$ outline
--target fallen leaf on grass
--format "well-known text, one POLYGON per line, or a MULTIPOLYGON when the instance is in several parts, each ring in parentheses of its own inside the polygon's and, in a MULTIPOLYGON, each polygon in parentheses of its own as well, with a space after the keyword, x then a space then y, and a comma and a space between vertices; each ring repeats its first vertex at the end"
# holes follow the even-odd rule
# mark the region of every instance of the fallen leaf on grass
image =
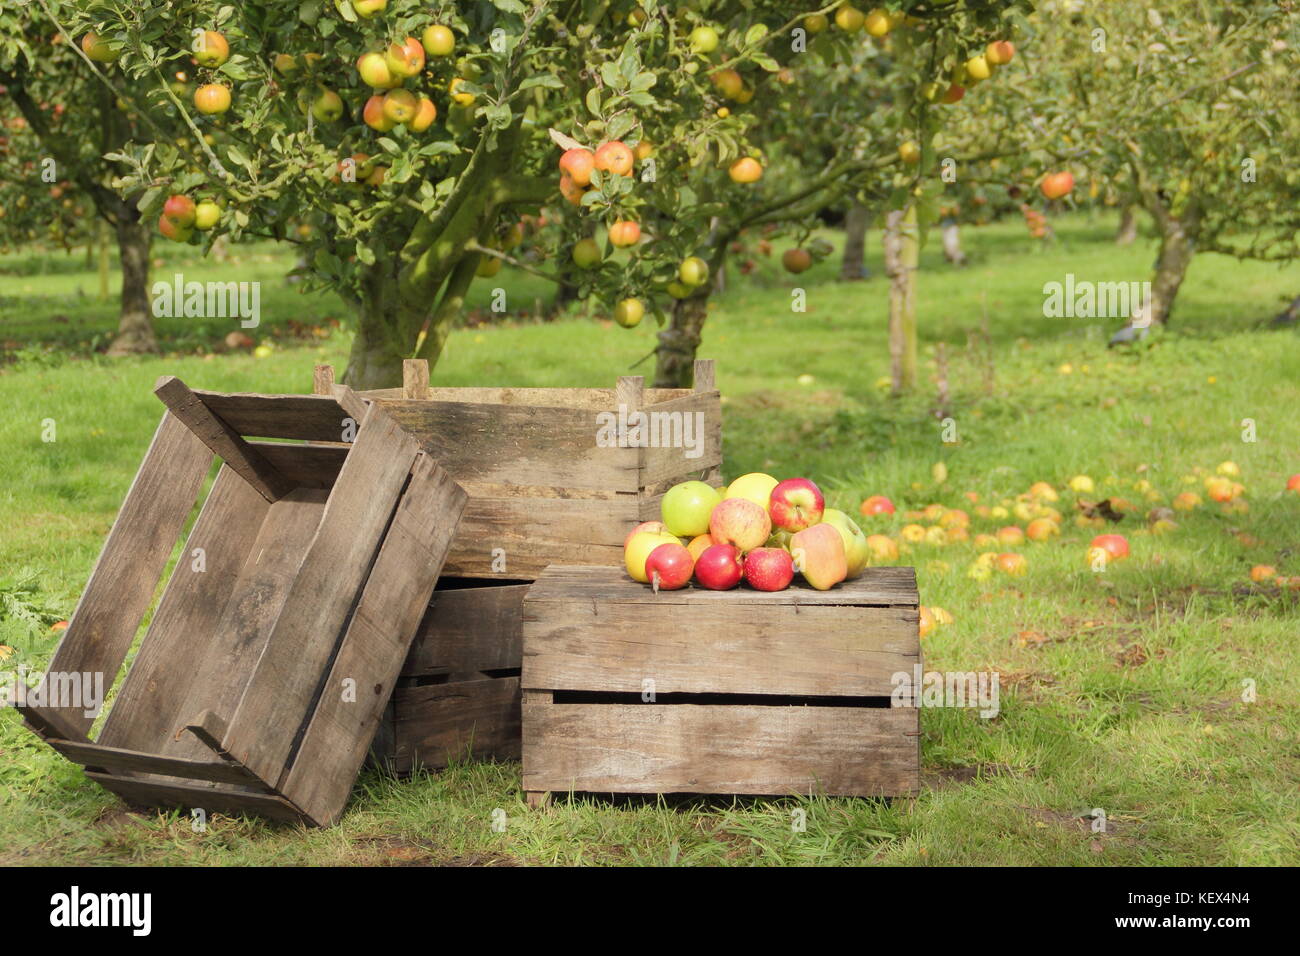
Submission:
POLYGON ((1018 646, 1023 647, 1031 646, 1036 647, 1040 646, 1048 641, 1048 637, 1040 631, 1034 630, 1021 630, 1016 637, 1016 642, 1018 646))

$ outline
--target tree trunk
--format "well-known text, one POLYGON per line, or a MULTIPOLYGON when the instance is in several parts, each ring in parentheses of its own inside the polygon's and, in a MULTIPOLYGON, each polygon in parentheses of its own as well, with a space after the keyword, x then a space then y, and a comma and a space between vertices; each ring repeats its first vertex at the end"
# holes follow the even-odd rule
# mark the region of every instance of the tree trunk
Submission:
POLYGON ((955 219, 945 219, 941 225, 942 242, 945 258, 954 265, 965 265, 966 257, 961 247, 959 225, 955 219))
POLYGON ((1167 325, 1178 292, 1194 254, 1197 220, 1195 216, 1179 219, 1169 215, 1163 223, 1160 248, 1153 281, 1148 315, 1149 324, 1167 325))
POLYGON ((848 281, 864 280, 870 276, 865 263, 866 239, 871 217, 869 209, 865 204, 855 201, 851 205, 845 219, 845 242, 840 273, 841 280, 848 281))
POLYGON ((148 225, 142 222, 122 219, 116 225, 122 280, 119 326, 117 335, 107 350, 108 355, 117 356, 158 351, 152 322, 151 309, 148 291, 152 234, 148 225))
POLYGON ((917 339, 916 335, 914 275, 919 259, 916 207, 909 206, 904 210, 891 211, 887 216, 884 237, 885 267, 890 280, 889 343, 891 361, 891 391, 896 395, 913 389, 916 379, 917 339))
POLYGON ((1115 240, 1117 245, 1130 245, 1137 239, 1137 224, 1135 204, 1126 202, 1121 209, 1121 217, 1115 240))
POLYGON ((658 333, 660 343, 656 351, 656 372, 654 382, 655 388, 690 388, 693 384, 693 365, 701 338, 701 332, 707 314, 708 294, 703 294, 676 301, 668 326, 658 333))
POLYGON ((108 301, 110 294, 110 288, 111 268, 109 246, 109 225, 102 219, 98 221, 95 244, 98 248, 98 291, 100 301, 108 301))

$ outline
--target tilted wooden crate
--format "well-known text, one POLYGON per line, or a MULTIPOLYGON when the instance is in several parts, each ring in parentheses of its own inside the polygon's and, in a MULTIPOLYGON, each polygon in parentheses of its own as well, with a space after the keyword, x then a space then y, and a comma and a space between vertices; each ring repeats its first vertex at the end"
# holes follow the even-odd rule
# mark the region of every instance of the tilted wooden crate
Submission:
MULTIPOLYGON (((552 388, 429 388, 426 362, 407 361, 404 388, 358 392, 361 397, 374 401, 403 426, 471 497, 444 569, 444 575, 532 580, 549 564, 621 565, 623 540, 639 521, 658 519, 662 494, 675 483, 693 478, 721 484, 721 409, 711 360, 695 362, 693 389, 646 389, 640 376, 620 378, 614 389, 552 388), (621 408, 627 416, 643 411, 653 432, 627 436, 658 442, 647 447, 610 445, 607 425, 621 408)), ((317 368, 316 390, 328 393, 334 377, 331 367, 317 368)))
POLYGON ((216 456, 223 461, 97 739, 89 740, 95 714, 38 690, 20 709, 30 727, 96 781, 133 804, 256 813, 275 819, 327 825, 341 814, 436 582, 467 496, 382 408, 366 405, 344 388, 334 396, 266 396, 192 391, 176 378, 165 378, 155 391, 168 407, 45 678, 44 689, 67 673, 100 675, 104 687, 112 687, 216 456), (244 436, 337 442, 355 432, 355 442, 329 445, 249 441, 244 436))
POLYGON ((551 792, 890 795, 911 794, 919 788, 919 711, 889 706, 895 673, 911 674, 920 662, 917 585, 911 568, 875 568, 826 592, 797 585, 781 592, 684 590, 654 592, 613 568, 549 567, 525 597, 523 617, 523 785, 534 805, 551 792))

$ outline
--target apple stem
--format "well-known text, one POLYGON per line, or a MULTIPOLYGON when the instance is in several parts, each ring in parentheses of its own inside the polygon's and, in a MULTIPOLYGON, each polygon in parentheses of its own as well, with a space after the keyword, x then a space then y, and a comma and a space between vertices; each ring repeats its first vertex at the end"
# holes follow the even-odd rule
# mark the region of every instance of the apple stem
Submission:
POLYGON ((660 576, 658 571, 654 571, 652 574, 652 587, 655 594, 658 594, 659 586, 660 576))

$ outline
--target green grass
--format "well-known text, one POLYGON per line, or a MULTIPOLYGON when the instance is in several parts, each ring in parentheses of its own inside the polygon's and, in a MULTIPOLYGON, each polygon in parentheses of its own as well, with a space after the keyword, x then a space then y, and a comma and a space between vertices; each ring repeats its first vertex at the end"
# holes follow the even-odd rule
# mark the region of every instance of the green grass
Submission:
MULTIPOLYGON (((1073 474, 1091 475, 1103 495, 1128 497, 1144 512, 1192 489, 1224 459, 1240 465, 1250 510, 1232 515, 1209 503, 1179 517, 1176 531, 1153 537, 1139 513, 1122 521, 1133 557, 1098 575, 1083 560, 1093 530, 1074 525, 1075 495, 1063 491, 1064 534, 1048 543, 1023 545, 1028 575, 975 580, 966 574, 980 549, 972 543, 917 547, 901 560, 917 567, 923 603, 945 607, 956 619, 924 640, 928 670, 998 670, 1002 681, 1001 713, 991 721, 953 708, 922 711, 924 788, 917 800, 561 800, 543 812, 523 808, 518 764, 467 763, 405 782, 364 773, 341 826, 312 833, 219 816, 199 835, 177 814, 122 814, 119 803, 25 733, 9 710, 0 717, 0 863, 375 864, 1294 864, 1300 861, 1297 641, 1300 592, 1248 586, 1251 565, 1274 564, 1282 575, 1300 576, 1300 496, 1282 494, 1287 475, 1300 471, 1300 356, 1295 333, 1259 327, 1300 289, 1300 271, 1200 256, 1184 286, 1172 329, 1137 351, 1105 350, 1114 322, 1043 318, 1041 284, 1073 272, 1083 280, 1145 279, 1155 248, 1111 246, 1112 221, 1061 221, 1057 245, 1035 248, 1018 222, 967 231, 970 267, 952 270, 928 247, 919 279, 922 381, 914 397, 891 401, 877 383, 888 371, 885 285, 878 260, 867 283, 837 284, 830 261, 802 277, 809 311, 790 312, 790 281, 766 263, 715 303, 700 354, 719 359, 727 476, 758 469, 816 477, 836 505, 852 512, 866 493, 890 494, 900 515, 865 530, 897 532, 906 510, 937 502, 974 511, 965 491, 996 507, 1043 479, 1061 488, 1073 474), (942 443, 933 361, 944 342, 957 443, 942 443), (992 366, 967 345, 987 314, 992 366), (1109 832, 1093 834, 1080 816, 1099 806, 1108 814, 1109 832), (793 808, 806 809, 807 832, 791 831, 793 808), (1254 420, 1258 441, 1242 442, 1242 419, 1254 420), (492 830, 494 809, 507 811, 506 832, 492 830), (1148 501, 1136 481, 1149 480, 1160 500, 1148 501), (949 478, 936 486, 931 467, 945 463, 949 478), (1243 681, 1253 681, 1258 699, 1243 702, 1243 681)), ((112 326, 112 309, 77 297, 93 274, 0 275, 1 337, 37 346, 0 371, 5 480, 0 496, 0 569, 35 571, 42 601, 71 611, 160 413, 150 387, 165 372, 210 389, 309 391, 312 365, 345 362, 347 327, 318 342, 277 334, 290 316, 311 326, 346 314, 334 299, 299 295, 279 280, 292 258, 266 246, 240 253, 240 275, 210 264, 184 263, 187 277, 261 278, 270 358, 201 355, 225 330, 166 325, 186 354, 111 362, 84 355, 112 326), (43 420, 55 420, 57 442, 41 441, 43 420)), ((457 331, 434 377, 439 384, 608 386, 654 346, 654 331, 574 318, 555 323, 494 325, 457 331)), ((0 621, 0 642, 14 649, 3 667, 43 665, 55 641, 14 621, 0 621)), ((513 299, 529 303, 542 289, 501 276, 513 299)), ((1014 522, 975 518, 972 533, 1014 522)))

